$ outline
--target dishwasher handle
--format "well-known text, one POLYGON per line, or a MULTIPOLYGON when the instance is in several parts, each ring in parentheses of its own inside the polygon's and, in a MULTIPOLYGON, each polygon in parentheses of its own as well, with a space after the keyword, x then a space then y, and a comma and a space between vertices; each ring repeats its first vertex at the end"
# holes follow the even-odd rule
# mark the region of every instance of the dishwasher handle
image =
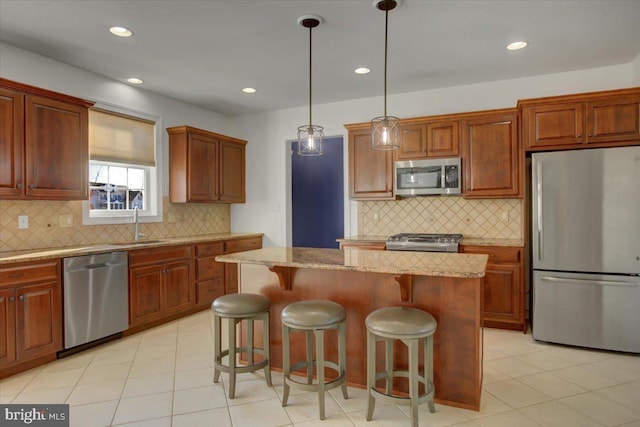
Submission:
POLYGON ((98 263, 94 264, 90 264, 83 267, 87 270, 94 269, 108 267, 112 265, 113 264, 107 263, 98 263))

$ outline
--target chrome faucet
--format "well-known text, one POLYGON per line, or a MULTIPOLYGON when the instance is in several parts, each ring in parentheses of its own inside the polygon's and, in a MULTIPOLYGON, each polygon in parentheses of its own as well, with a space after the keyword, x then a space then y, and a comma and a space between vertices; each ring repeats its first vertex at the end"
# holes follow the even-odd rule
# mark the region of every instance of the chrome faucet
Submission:
POLYGON ((139 241, 141 237, 145 237, 147 236, 143 233, 139 232, 139 219, 138 206, 134 207, 134 225, 135 223, 134 239, 135 241, 139 241))

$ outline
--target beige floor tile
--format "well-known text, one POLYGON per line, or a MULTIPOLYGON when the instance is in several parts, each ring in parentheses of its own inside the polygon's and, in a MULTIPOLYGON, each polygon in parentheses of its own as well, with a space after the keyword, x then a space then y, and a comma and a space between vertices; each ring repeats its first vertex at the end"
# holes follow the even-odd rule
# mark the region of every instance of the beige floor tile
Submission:
MULTIPOLYGON (((502 372, 497 369, 492 367, 485 363, 483 367, 483 381, 482 379, 483 384, 488 384, 509 379, 509 375, 502 372)), ((497 360, 502 360, 500 359, 494 359, 497 360)))
POLYGON ((234 427, 256 427, 254 426, 269 427, 284 426, 291 425, 291 421, 288 416, 279 399, 249 403, 244 405, 228 407, 234 427))
POLYGON ((525 415, 544 426, 551 427, 597 427, 602 425, 592 419, 557 401, 551 401, 540 404, 524 408, 520 410, 525 415))
POLYGON ((73 390, 73 387, 63 387, 61 388, 39 389, 29 392, 23 392, 17 395, 12 402, 12 404, 29 403, 36 403, 51 404, 64 403, 73 390))
POLYGON ((550 400, 552 398, 514 379, 513 379, 485 385, 484 389, 502 401, 515 408, 520 408, 550 400))
POLYGON ((176 344, 144 344, 142 342, 140 346, 137 350, 135 357, 135 361, 140 362, 152 359, 175 359, 176 348, 176 344))
POLYGON ((175 369, 175 359, 170 356, 168 357, 163 357, 151 359, 134 360, 129 376, 130 378, 160 374, 165 373, 172 373, 175 369))
POLYGON ((636 387, 629 383, 627 384, 623 384, 616 386, 595 391, 595 393, 608 399, 628 407, 633 410, 638 411, 640 410, 640 387, 636 387))
POLYGON ((589 417, 607 426, 614 426, 633 421, 640 420, 640 413, 610 400, 595 393, 592 392, 560 399, 560 402, 589 417))
POLYGON ((586 392, 587 390, 579 386, 551 373, 546 372, 518 378, 519 381, 553 398, 558 398, 570 396, 586 392))
POLYGON ((150 419, 166 417, 172 415, 173 392, 160 393, 121 399, 118 406, 114 417, 113 424, 121 424, 142 421, 150 419))
POLYGON ((589 349, 559 345, 555 345, 549 349, 554 355, 569 361, 577 365, 595 362, 613 357, 614 353, 606 351, 589 349))
POLYGON ((120 363, 131 362, 134 360, 136 353, 136 348, 126 348, 124 349, 115 349, 111 350, 97 351, 91 362, 91 366, 99 366, 116 364, 120 363))
POLYGON ((295 427, 354 427, 355 425, 351 420, 346 414, 339 414, 341 415, 327 416, 324 421, 318 419, 294 424, 295 427))
POLYGON ((8 394, 4 395, 0 395, 0 404, 7 404, 11 403, 13 399, 18 395, 16 394, 8 394))
POLYGON ((107 427, 111 426, 112 421, 116 408, 118 404, 118 400, 109 401, 70 407, 69 411, 70 417, 70 427, 107 427))
POLYGON ((367 421, 366 418, 367 411, 365 410, 347 414, 356 426, 367 427, 387 427, 410 426, 410 419, 397 405, 376 406, 371 421, 367 421))
POLYGON ((588 390, 593 390, 610 387, 619 384, 619 381, 596 373, 582 366, 578 366, 552 371, 552 373, 578 385, 588 390))
POLYGON ((0 380, 0 395, 17 394, 21 392, 29 383, 33 378, 37 376, 41 369, 33 369, 28 371, 0 380))
POLYGON ((177 390, 213 385, 213 375, 214 373, 212 368, 202 368, 190 370, 178 371, 175 374, 175 382, 174 389, 177 390))
POLYGON ((232 425, 228 409, 225 407, 205 411, 195 412, 173 416, 172 427, 209 427, 213 426, 218 427, 231 427, 232 425))
POLYGON ((481 418, 473 420, 478 424, 483 427, 539 427, 540 425, 519 411, 514 410, 481 418))
POLYGON ((78 385, 81 385, 95 383, 100 383, 106 381, 121 379, 126 379, 130 371, 131 364, 130 361, 116 364, 97 366, 89 366, 84 373, 78 382, 78 385))
POLYGON ((507 353, 503 351, 490 347, 485 347, 483 350, 483 360, 485 363, 488 361, 500 358, 508 357, 511 356, 507 353))
POLYGON ((480 411, 476 411, 464 409, 457 409, 468 418, 473 419, 484 417, 512 410, 513 408, 504 402, 487 392, 486 389, 482 391, 480 404, 480 411))
POLYGON ((225 407, 227 406, 227 401, 222 385, 212 385, 209 386, 175 391, 174 396, 173 411, 174 415, 225 407))
POLYGON ((132 348, 137 348, 141 340, 142 336, 143 335, 137 334, 109 342, 104 344, 99 347, 102 350, 122 350, 132 348))
POLYGON ((23 392, 28 392, 41 389, 48 389, 75 386, 85 371, 85 368, 75 368, 71 369, 46 371, 39 372, 29 383, 25 388, 23 392))
MULTIPOLYGON (((348 387, 348 394, 349 398, 345 400, 340 387, 329 391, 329 393, 332 397, 342 409, 346 413, 367 410, 368 395, 367 390, 353 387, 348 387)), ((376 407, 379 407, 394 404, 392 402, 379 399, 376 403, 376 407)))
POLYGON ((620 427, 640 427, 640 419, 639 421, 635 421, 621 425, 620 427))
MULTIPOLYGON (((469 418, 456 408, 448 406, 435 404, 436 413, 430 413, 428 406, 426 403, 419 406, 419 413, 418 418, 421 425, 432 427, 442 427, 457 424, 462 422, 469 421, 469 418)), ((410 418, 411 407, 403 405, 398 408, 407 415, 406 416, 410 418)))
POLYGON ((209 368, 213 369, 214 365, 214 352, 208 353, 201 353, 179 354, 176 361, 176 370, 179 371, 204 368, 209 368))
POLYGON ((543 351, 539 352, 528 353, 515 356, 518 359, 526 362, 546 371, 559 369, 573 366, 574 363, 562 358, 556 356, 550 351, 543 351))
MULTIPOLYGON (((270 400, 278 397, 274 387, 269 387, 264 379, 256 379, 258 380, 236 382, 235 394, 234 399, 228 399, 228 406, 234 406, 264 400, 270 400)), ((229 382, 225 380, 224 385, 225 394, 228 396, 229 390, 228 388, 229 382)))
MULTIPOLYGON (((318 419, 319 421, 319 397, 318 393, 305 393, 305 394, 293 396, 289 396, 288 402, 285 409, 291 421, 295 424, 318 419)), ((327 393, 325 395, 325 417, 331 417, 339 415, 343 413, 337 402, 327 393)))
POLYGON ((492 348, 500 351, 510 356, 525 354, 542 351, 543 351, 549 348, 545 345, 541 345, 534 342, 529 338, 524 341, 515 339, 498 341, 492 344, 492 348))
POLYGON ((467 421, 465 422, 464 422, 452 425, 449 427, 479 427, 480 425, 473 421, 467 421))
POLYGON ((96 351, 88 350, 87 352, 83 352, 60 359, 59 359, 44 366, 42 370, 47 372, 70 369, 79 368, 86 368, 91 362, 95 356, 96 351))
POLYGON ((584 367, 598 374, 615 379, 621 382, 628 382, 640 380, 640 355, 636 356, 617 356, 604 360, 584 365, 584 367))
POLYGON ((162 373, 153 375, 136 377, 129 377, 126 382, 122 396, 125 397, 131 397, 172 391, 174 387, 174 378, 173 373, 162 373))
POLYGON ((73 391, 67 399, 66 403, 72 406, 84 405, 88 404, 115 400, 119 400, 122 394, 125 382, 122 378, 121 380, 117 380, 91 384, 79 385, 75 387, 73 391))
POLYGON ((172 417, 164 417, 160 418, 152 419, 136 422, 120 424, 116 425, 119 427, 172 427, 172 417))
POLYGON ((492 368, 510 377, 515 378, 534 374, 542 372, 541 369, 529 363, 514 357, 507 357, 505 358, 501 358, 488 361, 483 364, 486 366, 492 368))

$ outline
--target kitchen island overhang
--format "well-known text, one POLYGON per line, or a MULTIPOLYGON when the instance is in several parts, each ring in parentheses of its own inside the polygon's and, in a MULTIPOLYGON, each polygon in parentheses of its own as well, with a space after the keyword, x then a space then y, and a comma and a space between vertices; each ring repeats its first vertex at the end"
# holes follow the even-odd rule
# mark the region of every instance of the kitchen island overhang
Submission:
MULTIPOLYGON (((342 305, 347 312, 347 379, 350 385, 360 387, 366 386, 366 335, 365 318, 371 312, 379 308, 391 306, 406 306, 422 309, 432 314, 439 324, 434 337, 434 371, 437 403, 470 409, 479 410, 482 379, 482 287, 488 256, 473 254, 378 251, 279 247, 271 247, 257 250, 218 256, 216 261, 239 264, 239 292, 263 294, 272 301, 270 332, 272 367, 277 369, 282 367, 282 344, 280 314, 285 306, 296 301, 314 299, 332 300, 342 305)), ((396 344, 396 368, 406 367, 406 350, 400 344, 396 344)), ((293 345, 291 351, 293 360, 302 360, 304 356, 304 345, 293 345)), ((334 357, 337 342, 331 335, 326 342, 327 357, 334 357)), ((407 386, 402 378, 394 382, 394 387, 401 391, 407 386)), ((261 345, 262 335, 256 334, 257 344, 261 345)))

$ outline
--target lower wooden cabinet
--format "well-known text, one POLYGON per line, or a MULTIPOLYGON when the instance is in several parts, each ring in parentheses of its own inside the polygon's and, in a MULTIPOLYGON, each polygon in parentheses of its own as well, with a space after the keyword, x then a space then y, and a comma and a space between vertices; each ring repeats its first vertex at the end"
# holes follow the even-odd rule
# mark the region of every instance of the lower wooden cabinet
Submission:
POLYGON ((43 357, 55 358, 56 352, 62 350, 62 319, 60 259, 16 264, 0 268, 0 378, 9 375, 12 367, 43 357))
POLYGON ((484 281, 484 293, 483 326, 526 331, 525 294, 523 248, 513 247, 468 246, 464 244, 462 251, 466 253, 488 254, 489 258, 484 281))
POLYGON ((192 245, 186 245, 130 251, 129 255, 129 285, 130 299, 129 322, 130 326, 137 326, 161 319, 168 316, 195 308, 195 283, 193 279, 192 245))
POLYGON ((225 268, 224 263, 215 262, 215 257, 224 253, 224 241, 216 241, 212 242, 200 243, 195 245, 196 259, 196 307, 205 307, 210 306, 215 299, 225 294, 225 268))

